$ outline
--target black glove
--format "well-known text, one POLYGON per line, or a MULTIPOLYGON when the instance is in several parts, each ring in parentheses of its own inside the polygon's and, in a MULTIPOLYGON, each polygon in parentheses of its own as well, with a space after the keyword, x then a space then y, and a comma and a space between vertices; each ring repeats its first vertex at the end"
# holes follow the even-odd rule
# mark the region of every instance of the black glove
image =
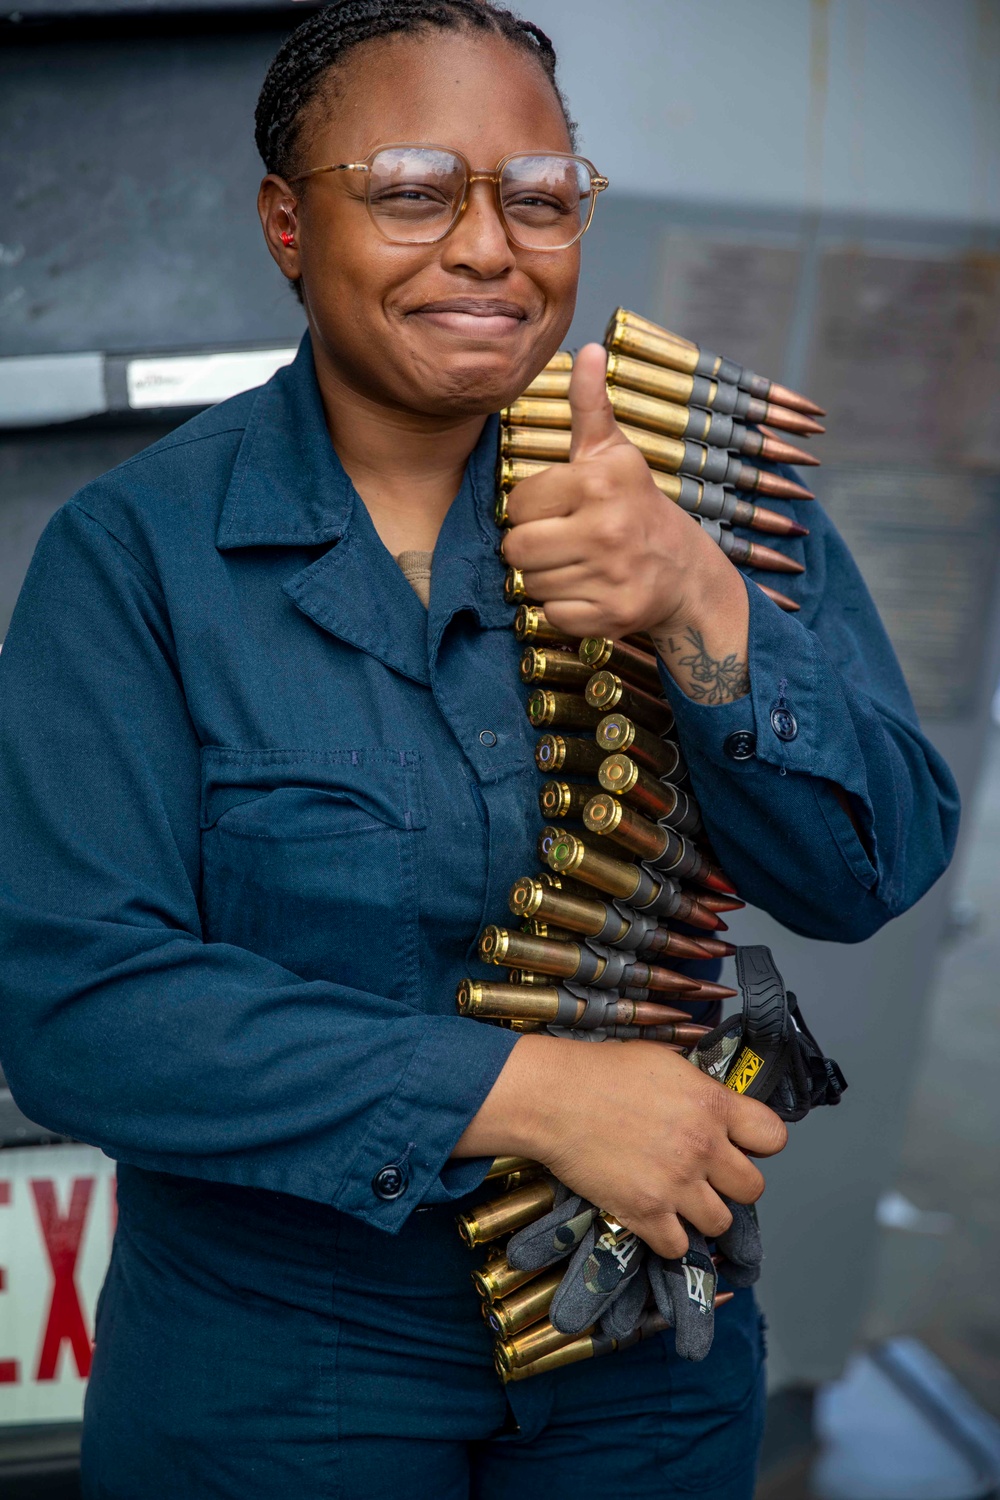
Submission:
POLYGON ((769 949, 763 946, 739 947, 736 957, 737 976, 743 999, 742 1015, 729 1017, 700 1041, 691 1056, 698 1066, 736 1092, 765 1101, 784 1121, 797 1122, 816 1106, 837 1104, 847 1085, 839 1066, 824 1055, 805 1023, 794 994, 787 994, 769 949))

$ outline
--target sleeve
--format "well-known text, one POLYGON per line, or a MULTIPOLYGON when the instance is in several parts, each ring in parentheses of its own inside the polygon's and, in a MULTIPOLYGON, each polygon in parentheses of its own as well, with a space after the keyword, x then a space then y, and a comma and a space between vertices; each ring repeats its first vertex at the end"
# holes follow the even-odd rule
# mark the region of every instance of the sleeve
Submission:
POLYGON ((158 585, 122 545, 72 501, 51 522, 32 563, 0 660, 0 970, 0 1048, 13 1096, 27 1115, 57 1132, 98 1145, 115 1158, 150 1169, 280 1191, 323 1202, 393 1232, 422 1201, 445 1201, 479 1185, 486 1163, 447 1163, 455 1143, 489 1091, 517 1039, 515 1035, 332 983, 309 981, 243 948, 203 941, 199 916, 199 746, 176 669, 169 622, 158 585))
POLYGON ((841 537, 817 503, 809 506, 801 614, 785 614, 748 579, 750 695, 731 703, 711 707, 689 699, 661 664, 661 673, 713 847, 743 897, 795 931, 814 938, 845 942, 862 941, 914 904, 946 869, 954 849, 960 815, 957 788, 946 764, 921 731, 903 676, 871 597, 841 537))

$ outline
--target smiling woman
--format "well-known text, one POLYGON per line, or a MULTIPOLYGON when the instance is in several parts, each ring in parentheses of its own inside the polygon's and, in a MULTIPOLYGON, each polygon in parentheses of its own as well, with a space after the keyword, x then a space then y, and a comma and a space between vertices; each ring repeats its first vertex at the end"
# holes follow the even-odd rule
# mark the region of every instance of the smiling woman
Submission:
MULTIPOLYGON (((494 525, 499 410, 517 398, 557 352, 573 318, 582 240, 606 180, 578 154, 545 34, 487 0, 340 0, 293 32, 267 73, 256 116, 266 248, 301 298, 308 325, 296 361, 261 388, 219 405, 79 493, 54 519, 38 549, 0 661, 0 929, 3 1066, 23 1110, 56 1132, 99 1144, 118 1161, 119 1228, 100 1308, 84 1435, 84 1493, 95 1500, 312 1497, 538 1500, 557 1492, 749 1500, 762 1418, 762 1341, 751 1288, 735 1291, 706 1360, 690 1364, 659 1334, 616 1357, 501 1387, 453 1219, 470 1208, 493 1158, 529 1160, 531 1204, 599 1204, 678 1270, 691 1236, 720 1237, 764 1187, 754 1158, 781 1150, 786 1131, 771 1109, 727 1089, 656 1040, 603 1045, 472 1024, 454 1011, 480 926, 494 922, 534 857, 535 754, 494 525)), ((956 819, 952 782, 921 733, 878 619, 841 543, 818 512, 801 621, 784 616, 681 508, 667 503, 609 405, 603 349, 588 345, 568 376, 569 461, 526 471, 507 502, 506 560, 523 575, 550 641, 647 634, 657 645, 628 701, 675 725, 712 841, 748 897, 800 932, 854 942, 911 904, 947 863, 956 819)), ((663 770, 668 747, 618 714, 635 738, 635 760, 663 770)), ((644 772, 645 811, 688 801, 644 772)), ((609 647, 613 666, 639 658, 628 644, 609 647)), ((579 681, 580 662, 562 656, 563 679, 579 681)), ((681 993, 709 989, 677 972, 681 993)))

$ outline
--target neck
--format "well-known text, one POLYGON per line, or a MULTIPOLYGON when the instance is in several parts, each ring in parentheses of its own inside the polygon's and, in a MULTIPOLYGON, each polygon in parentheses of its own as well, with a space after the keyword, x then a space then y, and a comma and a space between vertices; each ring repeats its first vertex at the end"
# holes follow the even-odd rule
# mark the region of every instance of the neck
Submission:
POLYGON ((442 523, 461 485, 467 461, 481 434, 487 417, 435 418, 381 404, 353 389, 324 358, 318 341, 314 341, 317 377, 329 431, 339 459, 366 506, 379 537, 393 556, 406 550, 433 551, 442 523))

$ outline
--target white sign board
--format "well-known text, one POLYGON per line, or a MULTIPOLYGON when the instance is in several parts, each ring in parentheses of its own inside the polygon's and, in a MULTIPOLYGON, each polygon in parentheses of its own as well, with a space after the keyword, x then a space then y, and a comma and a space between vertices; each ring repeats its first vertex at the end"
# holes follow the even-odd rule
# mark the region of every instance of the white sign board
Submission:
POLYGON ((292 361, 297 351, 289 348, 195 355, 154 357, 133 359, 127 364, 126 379, 129 406, 133 409, 151 409, 211 405, 263 384, 279 369, 292 361))
POLYGON ((4 1149, 0 1153, 0 1425, 79 1420, 91 1363, 96 1303, 108 1263, 115 1222, 115 1164, 98 1149, 80 1145, 4 1149))

